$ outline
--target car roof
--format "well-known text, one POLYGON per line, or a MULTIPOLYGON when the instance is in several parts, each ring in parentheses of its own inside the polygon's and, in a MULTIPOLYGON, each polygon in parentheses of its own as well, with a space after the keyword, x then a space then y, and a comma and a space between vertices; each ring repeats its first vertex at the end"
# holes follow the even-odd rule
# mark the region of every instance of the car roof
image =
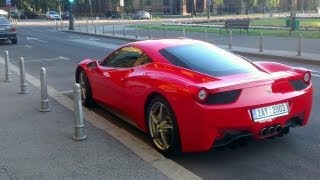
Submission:
POLYGON ((158 51, 164 48, 166 48, 174 46, 190 44, 199 43, 206 43, 198 40, 197 40, 185 38, 176 38, 174 39, 158 39, 152 40, 138 41, 130 43, 128 45, 137 47, 144 50, 151 50, 158 51), (153 48, 150 48, 151 47, 153 48))

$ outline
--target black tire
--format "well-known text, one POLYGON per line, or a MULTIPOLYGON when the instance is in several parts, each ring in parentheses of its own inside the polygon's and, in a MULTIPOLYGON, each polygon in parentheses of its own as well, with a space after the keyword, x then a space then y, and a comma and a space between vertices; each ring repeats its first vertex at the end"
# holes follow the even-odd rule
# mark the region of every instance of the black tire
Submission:
POLYGON ((15 39, 11 39, 11 43, 13 44, 17 44, 17 38, 13 38, 15 39))
POLYGON ((82 104, 87 107, 94 107, 95 104, 92 97, 92 92, 90 83, 87 77, 87 76, 83 70, 79 70, 78 74, 77 83, 79 83, 81 87, 81 96, 82 104))
MULTIPOLYGON (((180 154, 181 152, 180 139, 179 134, 178 127, 174 113, 174 112, 166 99, 161 96, 155 96, 149 103, 147 107, 146 117, 146 121, 149 134, 152 140, 154 147, 161 153, 167 156, 171 156, 180 154), (159 105, 163 105, 163 109, 162 112, 166 112, 165 114, 166 116, 162 115, 163 117, 157 117, 159 123, 156 123, 152 120, 151 115, 151 111, 155 111, 152 113, 157 113, 155 107, 159 105), (155 128, 158 129, 165 130, 166 137, 166 142, 161 145, 161 141, 159 136, 163 136, 165 136, 160 133, 162 135, 159 135, 160 130, 158 130, 158 133, 156 134, 154 126, 158 126, 155 128), (168 126, 168 127, 172 126, 172 131, 171 128, 164 128, 168 126), (164 144, 169 147, 160 147, 164 145, 164 144), (164 126, 163 128, 159 127, 163 125, 164 126), (169 124, 169 120, 171 121, 169 124)), ((153 117, 156 117, 155 114, 153 114, 153 117)), ((158 115, 159 116, 160 115, 160 111, 158 115)))

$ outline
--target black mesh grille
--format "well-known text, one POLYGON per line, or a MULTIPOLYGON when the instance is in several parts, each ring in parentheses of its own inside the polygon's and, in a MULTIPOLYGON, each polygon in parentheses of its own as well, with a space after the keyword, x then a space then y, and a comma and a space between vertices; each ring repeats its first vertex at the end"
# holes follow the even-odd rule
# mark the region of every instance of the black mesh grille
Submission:
POLYGON ((305 89, 308 85, 309 84, 305 84, 302 80, 294 80, 290 81, 291 84, 295 90, 301 90, 305 89))
POLYGON ((231 103, 235 101, 239 96, 241 92, 241 90, 231 90, 233 91, 229 91, 221 92, 217 93, 209 94, 207 101, 204 103, 207 104, 213 105, 226 104, 231 103))

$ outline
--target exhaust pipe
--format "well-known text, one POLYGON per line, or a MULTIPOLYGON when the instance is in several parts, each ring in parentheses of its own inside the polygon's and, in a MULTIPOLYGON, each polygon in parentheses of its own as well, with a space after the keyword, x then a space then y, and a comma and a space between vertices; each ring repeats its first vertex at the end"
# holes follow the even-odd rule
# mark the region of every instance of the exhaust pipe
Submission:
POLYGON ((273 134, 275 132, 275 128, 272 126, 271 126, 268 131, 270 133, 268 134, 273 134))
POLYGON ((268 132, 267 129, 268 128, 263 128, 260 132, 261 136, 266 136, 268 132))
POLYGON ((277 125, 276 128, 276 132, 279 133, 282 131, 282 126, 281 125, 277 125))

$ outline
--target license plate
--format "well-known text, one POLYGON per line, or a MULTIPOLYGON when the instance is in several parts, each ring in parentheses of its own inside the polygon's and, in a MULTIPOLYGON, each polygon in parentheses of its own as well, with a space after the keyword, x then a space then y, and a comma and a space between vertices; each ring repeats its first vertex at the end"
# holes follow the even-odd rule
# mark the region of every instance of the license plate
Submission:
POLYGON ((254 121, 257 122, 263 121, 274 118, 282 116, 288 115, 288 103, 281 103, 283 104, 279 104, 265 107, 254 109, 251 110, 253 118, 254 121))

